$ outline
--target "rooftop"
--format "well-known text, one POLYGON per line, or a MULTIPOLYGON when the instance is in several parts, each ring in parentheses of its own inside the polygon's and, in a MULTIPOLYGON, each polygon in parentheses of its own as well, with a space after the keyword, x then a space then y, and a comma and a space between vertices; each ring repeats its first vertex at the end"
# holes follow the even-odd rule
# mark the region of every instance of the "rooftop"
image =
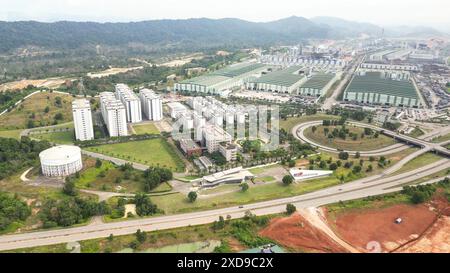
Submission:
POLYGON ((321 73, 323 74, 318 74, 314 75, 304 83, 301 87, 302 88, 321 89, 323 89, 330 81, 334 76, 333 74, 327 74, 321 73))
POLYGON ((271 72, 260 77, 252 80, 251 82, 258 83, 265 83, 274 85, 287 86, 291 86, 303 79, 305 77, 302 75, 298 74, 298 71, 303 67, 301 66, 293 66, 288 68, 271 72))
POLYGON ((367 72, 365 76, 360 75, 356 75, 351 82, 345 92, 363 93, 367 93, 369 92, 401 97, 412 98, 418 99, 418 95, 411 81, 399 80, 386 79, 381 77, 381 73, 377 72, 367 72))

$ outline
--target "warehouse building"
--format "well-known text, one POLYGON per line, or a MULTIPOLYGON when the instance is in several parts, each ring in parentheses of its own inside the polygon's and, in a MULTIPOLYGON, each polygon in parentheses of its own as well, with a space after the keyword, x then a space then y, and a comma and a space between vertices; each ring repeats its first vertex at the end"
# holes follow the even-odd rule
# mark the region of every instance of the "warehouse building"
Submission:
POLYGON ((336 80, 337 79, 336 75, 332 74, 328 74, 323 73, 314 75, 310 78, 303 84, 302 84, 298 90, 298 94, 300 95, 309 96, 314 96, 319 97, 326 94, 328 90, 331 86, 336 80))
POLYGON ((85 141, 94 139, 94 134, 92 118, 90 103, 87 99, 77 99, 72 102, 72 108, 74 125, 75 133, 76 140, 85 141))
POLYGON ((182 91, 206 93, 215 94, 219 94, 223 91, 229 89, 242 85, 246 79, 256 74, 262 73, 262 72, 267 70, 267 66, 263 64, 251 62, 241 63, 229 66, 206 75, 185 80, 174 85, 175 91, 182 91))
POLYGON ((300 85, 306 81, 306 79, 301 70, 303 66, 291 66, 291 67, 284 69, 265 74, 258 78, 253 77, 253 78, 247 80, 246 84, 246 88, 250 90, 255 90, 272 92, 285 93, 292 93, 297 90, 300 85))
POLYGON ((420 101, 419 96, 413 84, 410 80, 394 80, 386 76, 387 75, 379 72, 367 72, 359 75, 355 75, 351 82, 345 91, 343 97, 344 101, 382 105, 413 107, 420 107, 420 101))
POLYGON ((137 95, 126 85, 124 84, 117 84, 115 87, 116 95, 117 99, 118 99, 124 104, 126 111, 126 118, 127 122, 134 123, 141 122, 142 120, 141 102, 137 95))

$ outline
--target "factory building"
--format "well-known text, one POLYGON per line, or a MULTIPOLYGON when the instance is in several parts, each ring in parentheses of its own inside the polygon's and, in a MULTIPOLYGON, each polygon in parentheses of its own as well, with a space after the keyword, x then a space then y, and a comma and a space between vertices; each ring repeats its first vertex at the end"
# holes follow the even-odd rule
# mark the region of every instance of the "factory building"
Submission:
POLYGON ((89 101, 86 99, 77 99, 72 102, 72 107, 75 135, 76 140, 85 141, 94 139, 94 132, 93 128, 92 115, 89 101))
POLYGON ((100 95, 100 105, 102 116, 110 137, 124 136, 128 135, 126 116, 126 111, 125 107, 121 101, 117 99, 112 92, 101 92, 100 95))
POLYGON ((185 80, 174 85, 174 90, 179 91, 198 92, 202 93, 219 94, 223 91, 237 87, 242 85, 246 79, 254 75, 259 74, 268 69, 267 66, 259 63, 249 62, 241 63, 228 66, 206 75, 185 80))
POLYGON ((368 69, 381 70, 394 70, 413 71, 419 71, 419 70, 418 66, 414 65, 398 65, 390 64, 370 63, 362 63, 360 66, 360 68, 368 69))
POLYGON ((306 79, 303 73, 301 66, 292 66, 285 69, 279 70, 265 74, 258 78, 254 77, 248 80, 245 84, 246 88, 250 90, 266 91, 270 92, 287 93, 292 93, 297 90, 300 85, 306 81, 306 79))
POLYGON ((386 55, 393 53, 396 50, 389 49, 391 50, 386 50, 380 51, 370 55, 369 58, 370 61, 383 61, 386 55))
POLYGON ((310 78, 303 84, 302 84, 298 90, 299 95, 319 97, 326 94, 328 90, 336 80, 337 76, 333 74, 328 74, 320 73, 322 74, 318 74, 314 75, 310 78))
POLYGON ((420 99, 416 89, 410 80, 394 80, 389 78, 388 74, 384 74, 379 72, 365 72, 354 76, 354 77, 345 91, 343 97, 344 101, 350 101, 360 103, 364 103, 382 105, 413 107, 420 107, 420 99))
POLYGON ((150 120, 156 121, 160 121, 161 120, 163 116, 162 103, 161 98, 157 95, 155 94, 153 90, 145 89, 141 89, 139 93, 139 95, 143 112, 146 118, 150 120))
POLYGON ((122 102, 125 107, 126 111, 126 121, 130 123, 134 123, 141 122, 142 118, 141 103, 139 98, 127 85, 123 84, 118 84, 115 86, 116 98, 122 102))
POLYGON ((39 155, 41 166, 42 174, 46 176, 55 177, 68 176, 74 174, 82 169, 82 164, 81 149, 76 146, 63 145, 59 146, 55 146, 41 152, 39 155))

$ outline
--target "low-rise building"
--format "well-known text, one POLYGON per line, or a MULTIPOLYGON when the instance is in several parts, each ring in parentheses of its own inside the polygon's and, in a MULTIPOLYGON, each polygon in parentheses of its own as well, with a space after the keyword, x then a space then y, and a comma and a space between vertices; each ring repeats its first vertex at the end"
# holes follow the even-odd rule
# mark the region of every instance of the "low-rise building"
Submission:
POLYGON ((190 157, 191 156, 201 156, 202 152, 202 150, 200 146, 195 142, 191 139, 181 139, 179 143, 180 144, 180 148, 182 149, 186 156, 190 157))
POLYGON ((226 143, 220 143, 219 147, 219 151, 225 158, 227 162, 231 161, 235 161, 237 158, 237 146, 233 144, 224 142, 226 143))

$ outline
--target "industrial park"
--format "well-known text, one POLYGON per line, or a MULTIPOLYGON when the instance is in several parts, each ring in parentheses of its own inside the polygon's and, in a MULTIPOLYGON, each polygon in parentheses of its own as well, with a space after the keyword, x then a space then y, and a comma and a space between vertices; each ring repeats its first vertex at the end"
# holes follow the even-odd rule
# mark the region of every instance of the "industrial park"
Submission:
MULTIPOLYGON (((55 48, 28 44, 4 51, 5 67, 0 83, 0 253, 262 253, 267 256, 277 253, 450 253, 450 33, 418 31, 407 34, 374 25, 324 17, 307 19, 293 16, 279 21, 249 24, 231 34, 225 31, 219 37, 209 28, 205 35, 211 35, 211 46, 202 44, 202 31, 214 24, 198 27, 202 20, 147 22, 155 35, 177 28, 155 42, 125 34, 126 46, 111 38, 106 40, 94 31, 92 42, 69 48, 55 48), (58 73, 40 75, 42 68, 30 69, 31 76, 23 72, 13 79, 23 58, 30 58, 30 65, 66 52, 82 55, 83 64, 73 58, 68 68, 57 68, 58 73), (187 28, 197 33, 192 38, 176 41, 187 28), (308 27, 308 31, 297 33, 299 26, 308 27)), ((148 35, 144 26, 133 30, 148 35)), ((103 32, 109 38, 118 28, 103 32)), ((107 22, 95 28, 109 27, 107 22)))

